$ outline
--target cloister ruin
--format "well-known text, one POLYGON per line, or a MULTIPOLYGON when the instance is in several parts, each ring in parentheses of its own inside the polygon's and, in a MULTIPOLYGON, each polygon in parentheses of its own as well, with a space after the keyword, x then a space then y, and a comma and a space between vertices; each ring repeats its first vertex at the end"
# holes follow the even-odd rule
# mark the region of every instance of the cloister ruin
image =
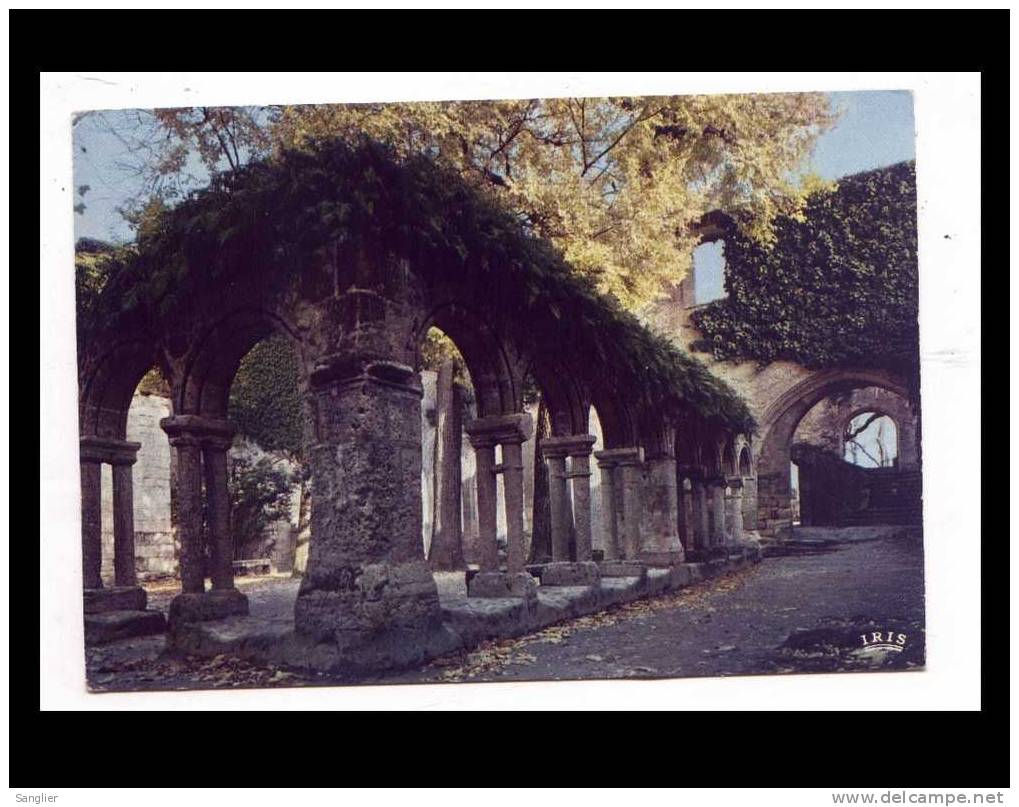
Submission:
MULTIPOLYGON (((402 666, 501 631, 517 632, 578 612, 684 585, 713 571, 760 558, 759 538, 782 540, 794 523, 789 472, 796 430, 817 404, 838 393, 875 387, 905 399, 903 381, 868 368, 812 373, 795 366, 705 368, 576 279, 545 243, 513 231, 504 214, 425 161, 401 163, 370 147, 357 150, 334 148, 280 167, 255 166, 180 205, 168 235, 140 245, 138 257, 111 279, 97 317, 79 325, 80 443, 85 620, 98 638, 163 629, 163 615, 148 610, 138 578, 133 467, 141 443, 128 440, 128 415, 140 379, 155 366, 170 385, 169 414, 159 421, 173 455, 180 592, 169 609, 169 642, 197 653, 223 650, 210 637, 216 626, 256 618, 234 580, 227 456, 236 430, 227 417, 228 392, 240 362, 255 343, 282 333, 299 357, 307 450, 314 484, 308 557, 289 625, 273 634, 250 629, 228 649, 330 669, 361 670, 402 666), (464 357, 476 400, 476 417, 461 426, 472 456, 476 533, 466 545, 457 498, 435 498, 430 515, 437 525, 426 557, 423 544, 421 343, 432 327, 449 336, 464 357), (524 469, 526 453, 547 466, 551 532, 550 558, 530 558, 524 469), (551 433, 534 452, 535 423, 522 394, 528 378, 538 387, 550 413, 551 433), (103 583, 103 465, 111 466, 112 585, 103 583), (442 601, 435 572, 464 573, 463 603, 442 601), (365 166, 370 167, 373 204, 357 208, 365 166), (420 213, 422 200, 445 213, 438 222, 420 213), (322 225, 338 209, 343 224, 322 225)), ((902 461, 918 466, 915 415, 898 413, 902 461)), ((685 305, 680 301, 661 316, 684 343, 685 305)), ((460 461, 443 467, 459 490, 460 461)))

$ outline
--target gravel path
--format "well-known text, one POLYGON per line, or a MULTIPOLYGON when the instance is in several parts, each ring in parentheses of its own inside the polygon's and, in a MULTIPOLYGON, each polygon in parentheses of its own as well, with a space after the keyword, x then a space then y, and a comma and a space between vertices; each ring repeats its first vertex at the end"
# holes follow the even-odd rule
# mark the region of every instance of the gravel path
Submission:
MULTIPOLYGON (((420 670, 384 676, 369 683, 391 683, 711 676, 795 672, 920 668, 924 662, 924 622, 922 548, 918 533, 862 530, 812 530, 802 542, 743 570, 699 583, 672 595, 629 604, 555 626, 519 639, 487 643, 474 651, 436 660, 420 670), (873 643, 875 631, 903 651, 863 651, 862 633, 873 643)), ((164 654, 162 636, 88 649, 89 680, 94 690, 165 689, 322 685, 332 683, 325 676, 307 676, 218 657, 214 659, 175 658, 164 654)), ((247 582, 242 588, 251 597, 252 613, 297 593, 295 581, 281 578, 247 582)), ((154 608, 162 604, 162 594, 149 597, 154 608)))

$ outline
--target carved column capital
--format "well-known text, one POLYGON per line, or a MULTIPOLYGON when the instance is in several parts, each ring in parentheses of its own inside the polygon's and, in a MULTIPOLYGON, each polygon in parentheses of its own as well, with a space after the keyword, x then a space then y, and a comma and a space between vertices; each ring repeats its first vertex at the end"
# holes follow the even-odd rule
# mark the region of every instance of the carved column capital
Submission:
POLYGON ((488 416, 477 418, 470 422, 465 428, 471 443, 475 448, 492 446, 498 444, 519 444, 531 438, 533 434, 533 424, 530 414, 526 413, 514 413, 516 414, 488 416))
POLYGON ((592 453, 594 444, 597 438, 593 435, 584 434, 582 435, 573 435, 544 438, 541 442, 541 452, 543 456, 589 457, 592 453))
POLYGON ((81 462, 108 463, 112 465, 130 465, 135 463, 137 459, 137 453, 141 446, 141 443, 113 438, 106 438, 93 435, 88 435, 79 437, 79 453, 81 462))
POLYGON ((170 444, 175 447, 180 446, 205 447, 215 450, 225 450, 229 448, 236 430, 234 426, 226 419, 195 415, 179 415, 163 418, 160 422, 160 426, 168 436, 170 444))

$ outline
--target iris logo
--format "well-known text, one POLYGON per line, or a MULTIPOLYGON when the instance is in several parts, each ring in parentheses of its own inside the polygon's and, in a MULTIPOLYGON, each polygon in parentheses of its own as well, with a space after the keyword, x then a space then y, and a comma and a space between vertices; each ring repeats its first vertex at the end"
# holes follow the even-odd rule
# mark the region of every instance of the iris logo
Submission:
POLYGON ((907 640, 906 634, 890 632, 875 632, 860 635, 864 650, 882 650, 887 651, 902 652, 907 640))

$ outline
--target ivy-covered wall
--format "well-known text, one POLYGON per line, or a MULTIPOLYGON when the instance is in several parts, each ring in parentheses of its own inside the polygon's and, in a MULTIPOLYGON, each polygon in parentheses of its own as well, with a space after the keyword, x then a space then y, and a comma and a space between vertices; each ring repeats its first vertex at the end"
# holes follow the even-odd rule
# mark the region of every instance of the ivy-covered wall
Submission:
POLYGON ((299 370, 298 359, 292 346, 283 335, 275 335, 257 344, 242 361, 232 385, 229 406, 229 417, 240 433, 249 438, 267 451, 284 451, 297 458, 303 457, 302 432, 302 406, 299 385, 299 370))
POLYGON ((812 369, 858 365, 887 369, 906 377, 915 390, 919 387, 917 218, 914 162, 907 162, 841 179, 835 189, 816 192, 808 200, 802 219, 782 218, 776 224, 776 240, 769 246, 753 240, 736 225, 725 238, 725 287, 728 295, 693 312, 693 322, 701 334, 692 349, 708 352, 717 360, 751 360, 763 365, 786 359, 812 369))

